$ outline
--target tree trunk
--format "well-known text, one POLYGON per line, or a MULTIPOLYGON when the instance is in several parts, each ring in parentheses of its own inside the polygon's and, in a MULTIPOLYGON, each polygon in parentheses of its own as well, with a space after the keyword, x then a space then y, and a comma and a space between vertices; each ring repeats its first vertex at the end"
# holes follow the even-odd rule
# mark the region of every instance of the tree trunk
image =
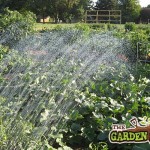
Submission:
POLYGON ((55 16, 55 22, 57 25, 58 21, 58 12, 55 16))

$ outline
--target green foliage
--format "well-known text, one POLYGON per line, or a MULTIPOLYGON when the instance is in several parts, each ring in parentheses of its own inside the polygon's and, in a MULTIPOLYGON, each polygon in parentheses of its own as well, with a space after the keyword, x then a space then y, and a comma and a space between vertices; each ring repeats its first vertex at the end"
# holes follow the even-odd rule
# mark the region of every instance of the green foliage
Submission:
MULTIPOLYGON (((43 19, 47 16, 51 16, 55 19, 55 23, 58 23, 59 19, 64 21, 65 22, 71 22, 73 18, 79 20, 79 21, 83 21, 84 15, 85 10, 93 9, 94 5, 93 1, 91 0, 44 0, 35 0, 33 1, 29 0, 25 1, 23 0, 19 0, 13 1, 15 0, 10 0, 4 1, 6 0, 1 0, 0 3, 1 8, 9 7, 11 10, 15 10, 19 11, 24 10, 29 10, 33 12, 38 16, 39 14, 43 19)), ((118 0, 98 0, 96 3, 95 9, 104 10, 121 10, 122 12, 123 23, 136 21, 140 14, 140 6, 138 0, 118 0)), ((142 11, 141 15, 144 16, 145 20, 147 18, 142 11)))
POLYGON ((75 25, 75 28, 79 30, 84 31, 89 33, 90 29, 90 27, 86 24, 79 24, 79 23, 75 25))
POLYGON ((15 0, 17 1, 9 0, 0 0, 0 5, 1 7, 0 8, 1 12, 4 8, 9 7, 11 11, 12 10, 17 10, 18 11, 22 10, 26 10, 28 5, 29 1, 32 2, 29 0, 25 0, 27 1, 21 0, 15 0))
POLYGON ((120 6, 119 6, 122 11, 122 22, 124 23, 129 22, 133 22, 137 21, 138 18, 140 14, 141 8, 141 7, 138 0, 127 0, 129 1, 120 0, 120 6))
POLYGON ((122 30, 123 27, 119 26, 120 25, 110 24, 103 23, 95 24, 97 23, 89 24, 83 24, 79 23, 75 25, 76 28, 80 30, 89 31, 94 31, 92 30, 97 31, 103 31, 101 32, 106 31, 107 31, 120 30, 118 31, 122 30))
MULTIPOLYGON (((22 98, 28 95, 24 95, 20 100, 17 94, 14 98, 13 96, 10 102, 8 99, 3 97, 0 97, 0 115, 1 113, 0 122, 0 148, 1 150, 10 149, 20 149, 18 150, 27 149, 40 149, 40 147, 50 148, 52 149, 47 140, 43 136, 43 140, 42 140, 37 137, 40 137, 46 129, 46 127, 42 125, 44 124, 47 118, 48 112, 49 114, 50 109, 48 110, 44 107, 44 103, 45 101, 40 104, 39 102, 39 106, 38 109, 41 110, 43 109, 37 121, 38 121, 39 125, 35 125, 34 121, 23 117, 23 113, 21 113, 21 110, 25 107, 26 107, 27 102, 22 98), (8 143, 9 145, 11 147, 8 147, 8 143), (16 118, 14 119, 11 118, 16 118)), ((33 63, 30 59, 26 58, 20 53, 16 51, 11 50, 5 59, 5 62, 1 61, 0 64, 1 71, 0 78, 1 85, 3 85, 2 82, 6 84, 10 82, 9 77, 5 76, 10 72, 10 69, 12 74, 16 71, 15 68, 18 67, 26 69, 27 68, 33 63)), ((28 83, 31 78, 32 78, 33 74, 29 71, 23 75, 19 74, 17 76, 18 79, 22 78, 22 82, 24 82, 28 88, 28 92, 34 91, 38 89, 38 84, 42 83, 45 79, 44 75, 40 76, 36 76, 35 80, 33 84, 34 86, 32 90, 30 88, 27 83, 28 83)), ((54 107, 55 100, 53 99, 54 100, 50 100, 50 104, 51 105, 47 104, 48 108, 55 107, 57 106, 55 105, 54 107)), ((47 87, 44 91, 43 87, 42 86, 41 90, 48 94, 49 92, 47 87)))
POLYGON ((118 10, 118 9, 122 11, 122 22, 124 23, 129 22, 133 22, 137 21, 138 17, 139 17, 141 8, 138 0, 119 0, 121 1, 113 0, 98 0, 96 3, 95 9, 100 10, 118 10))
POLYGON ((150 30, 148 25, 139 24, 139 25, 132 23, 126 23, 125 26, 124 30, 120 28, 120 31, 118 28, 118 31, 114 32, 114 35, 118 37, 119 38, 124 38, 128 41, 130 42, 131 46, 131 50, 133 51, 134 57, 137 56, 137 46, 138 44, 139 56, 139 57, 144 56, 146 57, 146 54, 150 53, 149 52, 150 44, 149 46, 150 38, 150 30))
POLYGON ((139 20, 143 23, 148 23, 148 19, 150 18, 150 8, 146 7, 148 8, 142 8, 141 12, 140 13, 140 19, 142 20, 139 20))
POLYGON ((117 10, 118 8, 118 1, 116 0, 98 0, 96 3, 96 7, 95 5, 96 9, 101 10, 117 10))
POLYGON ((36 19, 35 15, 31 12, 27 11, 24 11, 21 13, 17 11, 12 11, 7 8, 6 8, 2 14, 0 16, 0 26, 3 31, 1 36, 5 39, 3 44, 11 47, 12 45, 13 44, 22 38, 34 31, 34 24, 36 20, 36 19))
POLYGON ((73 7, 76 5, 78 5, 79 1, 80 0, 69 0, 71 1, 66 0, 62 0, 62 6, 64 6, 65 14, 64 12, 63 16, 66 21, 67 22, 71 23, 72 18, 73 20, 74 14, 72 12, 73 7))
POLYGON ((108 30, 111 31, 117 29, 119 29, 116 25, 108 23, 107 26, 108 30))
MULTIPOLYGON (((37 61, 33 68, 29 67, 35 62, 16 51, 9 51, 7 47, 0 46, 1 59, 8 53, 7 57, 4 62, 0 61, 0 68, 1 72, 0 77, 0 83, 11 84, 9 80, 6 77, 7 73, 17 73, 16 77, 18 85, 23 82, 25 86, 21 99, 19 94, 16 94, 9 102, 5 97, 0 97, 0 115, 1 113, 0 122, 0 149, 39 149, 43 148, 51 150, 57 150, 86 149, 97 150, 120 149, 124 150, 131 149, 149 149, 149 144, 123 144, 119 145, 115 144, 111 144, 108 140, 108 134, 111 129, 111 125, 114 123, 121 123, 126 124, 129 128, 129 120, 133 116, 139 117, 143 124, 149 123, 150 113, 150 99, 149 101, 150 93, 150 80, 144 77, 147 76, 149 79, 149 73, 150 69, 148 65, 144 68, 142 64, 138 69, 137 76, 134 76, 127 71, 124 64, 119 72, 117 67, 100 66, 99 70, 91 78, 87 83, 83 83, 84 87, 80 89, 73 90, 72 85, 68 87, 67 91, 57 90, 53 89, 49 90, 49 85, 53 82, 56 77, 50 76, 49 83, 45 82, 48 77, 46 73, 42 73, 42 67, 37 72, 37 66, 41 64, 37 61), (64 114, 63 110, 58 110, 54 116, 56 120, 61 116, 63 119, 57 127, 52 126, 48 126, 48 130, 45 125, 48 118, 53 119, 50 114, 58 104, 56 100, 62 97, 67 101, 73 101, 75 107, 71 107, 69 114, 64 114), (22 109, 27 108, 27 104, 35 106, 34 102, 39 103, 38 107, 32 110, 31 114, 25 118, 23 116, 22 109), (40 98, 36 97, 36 96, 38 90, 43 95, 47 95, 44 99, 44 96, 40 98), (25 102, 24 99, 27 95, 28 92, 31 96, 25 102), (42 110, 37 117, 36 114, 38 110, 42 110), (10 142, 12 147, 7 147, 8 145, 10 142), (22 72, 28 68, 28 72, 22 72), (15 70, 19 66, 20 70, 15 70), (71 97, 67 94, 71 92, 71 97), (28 84, 31 80, 32 84, 28 84), (15 120, 10 120, 15 117, 15 120), (20 111, 16 109, 21 108, 20 111), (50 142, 52 138, 53 143, 50 142), (50 129, 52 132, 49 133, 50 129), (48 133, 43 134, 47 131, 48 133)), ((123 33, 122 36, 126 36, 132 43, 134 49, 138 40, 142 42, 148 39, 148 32, 146 27, 140 27, 139 32, 131 32, 123 33)), ((109 30, 117 28, 116 26, 108 24, 99 24, 101 25, 94 24, 90 25, 84 24, 76 24, 76 28, 88 34, 93 29, 105 28, 105 25, 109 30)), ((62 87, 67 86, 70 81, 71 72, 77 69, 79 64, 74 64, 73 68, 68 68, 68 73, 65 73, 65 76, 59 78, 59 86, 62 87)), ((60 72, 65 66, 62 60, 58 58, 57 61, 58 65, 51 63, 46 69, 52 69, 54 72, 59 68, 60 72)), ((71 36, 73 32, 78 33, 77 30, 71 30, 65 29, 70 33, 68 39, 64 39, 67 44, 72 43, 79 38, 80 38, 77 33, 76 36, 71 36)), ((61 35, 63 29, 58 25, 55 30, 61 35)), ((59 71, 57 73, 59 76, 59 71)))
MULTIPOLYGON (((138 32, 136 31, 137 32, 133 31, 135 32, 130 32, 126 34, 126 38, 131 42, 132 48, 134 51, 136 55, 137 51, 137 43, 148 43, 149 41, 149 34, 145 33, 148 31, 142 30, 138 30, 138 32)), ((141 55, 141 56, 146 54, 147 49, 147 45, 143 44, 140 44, 138 48, 139 48, 139 55, 141 55)))
POLYGON ((93 150, 108 150, 108 144, 105 142, 100 142, 96 144, 91 143, 89 146, 90 149, 93 150))
MULTIPOLYGON (((137 82, 131 74, 130 74, 127 80, 122 81, 124 74, 123 72, 119 73, 113 71, 113 68, 110 68, 112 76, 111 76, 110 80, 101 80, 98 74, 95 76, 93 81, 86 87, 84 92, 79 91, 76 94, 76 99, 77 105, 76 110, 72 110, 68 119, 67 124, 67 131, 64 135, 63 140, 70 146, 76 148, 82 147, 83 142, 84 143, 84 147, 88 148, 88 146, 97 145, 97 150, 100 142, 104 142, 108 141, 108 137, 109 132, 113 123, 125 123, 129 128, 129 119, 133 116, 140 117, 146 114, 149 118, 150 114, 149 102, 147 101, 147 97, 150 96, 148 92, 148 86, 150 86, 150 80, 146 79, 147 78, 139 79, 137 82)), ((109 149, 117 149, 121 148, 125 150, 127 145, 112 145, 108 142, 107 143, 105 146, 107 150, 107 144, 108 144, 109 149)), ((134 145, 130 145, 131 150, 134 145)))
POLYGON ((137 70, 135 74, 138 78, 141 76, 149 78, 150 70, 150 65, 148 64, 138 63, 137 66, 137 70))
MULTIPOLYGON (((55 85, 53 90, 49 90, 49 86, 53 84, 53 83, 56 78, 55 76, 51 76, 49 82, 44 82, 49 78, 47 72, 43 74, 40 73, 42 68, 39 69, 39 73, 37 70, 37 66, 40 65, 40 62, 36 62, 26 57, 26 54, 22 55, 22 53, 12 50, 8 54, 4 61, 0 61, 1 79, 1 85, 5 85, 10 83, 10 78, 15 81, 16 78, 18 85, 24 85, 26 91, 20 98, 20 93, 16 92, 14 97, 13 95, 10 102, 6 97, 4 103, 0 103, 1 110, 0 111, 1 117, 3 118, 3 128, 7 138, 7 142, 3 140, 0 149, 23 149, 21 148, 28 149, 28 148, 35 149, 41 149, 41 147, 49 148, 53 149, 51 145, 53 144, 49 139, 53 140, 57 144, 56 148, 60 147, 63 149, 70 149, 62 141, 62 134, 58 134, 58 129, 62 129, 62 123, 58 126, 56 132, 54 128, 49 133, 47 130, 50 130, 51 124, 46 126, 48 118, 54 120, 52 121, 57 122, 60 116, 62 118, 64 113, 62 108, 58 108, 58 104, 57 100, 68 97, 68 93, 72 91, 72 87, 68 88, 69 92, 65 92, 63 88, 59 90, 55 89, 55 85), (8 76, 10 72, 11 69, 11 76, 14 72, 16 76, 12 78, 8 76), (39 98, 36 96, 38 91, 41 93, 39 98), (27 113, 31 109, 27 106, 32 106, 32 112, 27 113), (8 147, 8 143, 11 143, 11 148, 8 147), (2 113, 1 111, 5 111, 6 106, 6 112, 2 113), (4 125, 9 124, 8 128, 4 125), (16 118, 13 120, 11 122, 11 118, 16 118), (27 68, 28 72, 24 72, 27 68), (35 66, 31 68, 34 63, 35 66), (23 110, 27 111, 26 113, 23 110), (15 70, 19 67, 19 69, 15 70), (29 105, 29 103, 33 103, 29 105), (47 131, 48 133, 44 132, 47 131)), ((62 87, 67 85, 73 71, 78 67, 77 64, 74 64, 73 68, 66 68, 70 69, 65 76, 60 77, 62 69, 64 67, 64 63, 62 59, 58 59, 54 64, 54 62, 49 65, 49 69, 53 69, 54 72, 57 71, 57 74, 60 78, 59 85, 62 87)), ((24 88, 20 87, 21 89, 17 89, 19 90, 24 88)), ((0 98, 0 102, 2 101, 0 98)))
POLYGON ((99 23, 101 24, 89 24, 89 26, 91 29, 103 31, 107 31, 108 27, 107 29, 107 24, 103 23, 99 23))
POLYGON ((131 22, 129 22, 125 24, 125 30, 128 31, 135 31, 136 30, 136 26, 135 23, 131 22))
POLYGON ((0 27, 3 29, 5 29, 11 25, 17 23, 22 23, 23 21, 24 25, 25 26, 21 26, 27 31, 29 31, 33 30, 33 26, 35 22, 36 18, 34 14, 33 13, 28 11, 23 11, 25 12, 20 13, 17 11, 12 11, 7 8, 3 10, 5 11, 0 15, 0 27))
POLYGON ((3 58, 9 51, 8 47, 3 47, 5 46, 0 45, 0 62, 3 58))

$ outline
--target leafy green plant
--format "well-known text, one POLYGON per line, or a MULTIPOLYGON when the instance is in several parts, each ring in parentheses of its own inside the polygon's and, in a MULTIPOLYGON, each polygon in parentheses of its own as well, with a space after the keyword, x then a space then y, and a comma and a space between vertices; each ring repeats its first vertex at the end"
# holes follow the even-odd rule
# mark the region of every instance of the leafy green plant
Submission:
POLYGON ((0 45, 0 62, 3 58, 9 51, 8 47, 3 47, 5 46, 0 45))
POLYGON ((24 11, 20 13, 21 12, 16 11, 12 11, 7 8, 5 8, 3 12, 2 14, 1 12, 0 19, 0 27, 3 29, 5 29, 12 24, 20 22, 22 22, 26 23, 26 26, 23 27, 27 30, 25 31, 29 30, 33 30, 33 26, 36 20, 36 18, 34 14, 32 12, 28 11, 24 11))
MULTIPOLYGON (((129 120, 134 116, 143 118, 144 124, 148 122, 147 118, 150 118, 150 103, 149 99, 150 95, 149 91, 150 87, 149 79, 145 78, 145 75, 149 76, 142 71, 142 73, 138 72, 138 76, 132 75, 125 65, 118 62, 113 62, 117 66, 111 67, 112 64, 100 66, 96 73, 90 76, 89 80, 83 82, 81 77, 78 82, 82 82, 82 88, 77 88, 77 81, 72 79, 72 75, 83 65, 80 61, 76 62, 61 57, 62 55, 58 56, 56 60, 50 63, 42 64, 41 61, 35 61, 34 57, 27 57, 26 53, 12 50, 7 51, 4 47, 0 47, 2 50, 2 55, 7 53, 7 57, 3 57, 3 61, 0 61, 0 68, 1 72, 0 77, 0 82, 5 86, 1 90, 5 89, 3 94, 7 97, 0 97, 0 132, 1 136, 0 143, 0 149, 49 149, 51 150, 56 149, 60 150, 63 149, 67 150, 74 149, 85 149, 98 150, 119 149, 130 150, 132 149, 149 147, 148 144, 141 145, 139 144, 123 144, 119 145, 115 144, 111 144, 108 140, 108 136, 112 123, 122 123, 129 127, 129 120), (71 106, 69 106, 69 113, 64 113, 68 103, 66 102, 71 102, 71 106), (13 88, 10 87, 17 84, 22 86, 13 88), (118 71, 118 65, 122 67, 118 71), (63 99, 63 103, 58 103, 63 99), (9 75, 13 75, 9 79, 9 75), (59 124, 55 123, 59 120, 59 124), (71 65, 66 65, 66 62, 71 65), (50 70, 53 73, 49 73, 50 70), (10 97, 9 94, 13 94, 10 97)), ((69 36, 64 36, 63 41, 67 46, 80 38, 80 30, 76 29, 72 30, 64 29, 58 27, 57 33, 58 37, 63 33, 69 33, 69 36)), ((86 28, 80 26, 76 28, 84 28, 81 31, 85 32, 90 31, 89 26, 86 28)), ((134 33, 130 32, 131 33, 126 33, 129 39, 134 38, 134 33)), ((144 35, 145 31, 142 31, 142 37, 148 37, 144 35)), ((77 51, 73 49, 72 53, 77 51)), ((144 70, 144 66, 140 67, 144 70)))
POLYGON ((136 30, 136 26, 135 23, 131 22, 129 22, 125 24, 125 30, 128 31, 135 31, 136 30))
MULTIPOLYGON (((137 82, 132 75, 129 75, 127 80, 123 81, 122 82, 123 74, 118 72, 118 76, 115 72, 112 72, 111 80, 102 80, 94 78, 95 80, 90 83, 90 86, 86 87, 84 92, 80 92, 76 93, 76 99, 77 105, 76 110, 72 110, 68 119, 67 124, 67 131, 64 135, 64 141, 66 141, 69 146, 76 148, 83 147, 82 142, 86 148, 90 145, 90 148, 93 144, 97 145, 100 142, 107 142, 109 149, 120 148, 125 149, 129 146, 131 150, 134 145, 127 146, 129 144, 119 145, 114 145, 116 144, 111 145, 108 141, 108 134, 110 130, 113 123, 121 123, 126 124, 127 127, 130 127, 129 120, 133 116, 139 117, 145 115, 150 116, 149 110, 150 111, 149 105, 146 99, 148 90, 147 88, 150 83, 148 79, 144 78, 145 79, 139 79, 137 82)), ((97 146, 92 146, 95 147, 97 146)))
POLYGON ((36 18, 34 14, 32 12, 28 11, 21 12, 21 13, 17 11, 12 11, 7 8, 5 8, 3 12, 0 16, 0 27, 2 30, 1 39, 4 39, 2 44, 5 45, 10 46, 10 47, 16 43, 14 42, 16 42, 27 35, 34 31, 34 23, 36 22, 36 18))
POLYGON ((89 34, 90 28, 87 24, 81 24, 79 23, 75 25, 75 28, 79 30, 81 30, 85 32, 88 32, 89 34))
POLYGON ((103 23, 98 23, 100 24, 89 24, 89 26, 91 29, 103 31, 107 31, 108 27, 107 29, 107 24, 103 23))

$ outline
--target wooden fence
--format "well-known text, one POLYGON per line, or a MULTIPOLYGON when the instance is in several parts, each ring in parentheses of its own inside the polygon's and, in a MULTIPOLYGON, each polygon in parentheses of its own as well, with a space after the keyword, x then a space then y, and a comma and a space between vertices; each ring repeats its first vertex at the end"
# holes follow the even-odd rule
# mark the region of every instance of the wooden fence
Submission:
POLYGON ((87 10, 85 14, 85 23, 114 23, 118 24, 120 23, 121 25, 121 10, 87 10))

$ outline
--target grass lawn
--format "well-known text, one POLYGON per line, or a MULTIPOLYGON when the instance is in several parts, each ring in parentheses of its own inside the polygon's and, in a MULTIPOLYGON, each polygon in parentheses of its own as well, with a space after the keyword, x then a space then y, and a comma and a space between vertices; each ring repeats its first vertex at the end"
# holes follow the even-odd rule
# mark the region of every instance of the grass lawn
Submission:
POLYGON ((37 30, 41 30, 46 28, 47 29, 52 29, 57 27, 55 26, 68 27, 72 27, 76 25, 72 23, 73 24, 67 24, 63 23, 59 24, 45 23, 46 24, 40 23, 36 23, 35 26, 36 31, 37 30))
MULTIPOLYGON (((59 27, 57 28, 64 27, 66 28, 73 27, 78 24, 80 23, 71 23, 73 24, 62 23, 58 24, 48 23, 42 24, 44 23, 36 23, 34 28, 36 28, 34 29, 38 31, 40 30, 49 29, 53 29, 59 27)), ((88 23, 90 24, 86 24, 92 27, 93 28, 94 26, 100 28, 98 27, 102 28, 104 27, 104 23, 97 23, 99 24, 95 23, 88 23)), ((136 24, 136 27, 140 29, 148 28, 146 27, 149 26, 150 26, 150 23, 149 25, 145 24, 136 24)), ((112 24, 110 25, 115 26, 119 29, 125 30, 124 29, 124 25, 126 24, 112 24)), ((84 26, 86 23, 82 23, 80 24, 84 26)), ((108 25, 107 23, 106 25, 108 25)))
MULTIPOLYGON (((66 28, 73 27, 77 24, 80 24, 84 26, 86 24, 90 26, 96 25, 97 26, 101 27, 105 24, 103 23, 97 23, 99 24, 95 23, 88 23, 90 24, 84 23, 71 23, 73 24, 62 23, 58 24, 48 23, 42 24, 44 23, 36 23, 35 26, 35 30, 39 31, 37 30, 49 29, 53 29, 57 27, 57 26, 60 27, 65 27, 66 28)), ((121 24, 113 24, 118 27, 125 28, 123 27, 124 25, 123 24, 119 25, 121 24)))

